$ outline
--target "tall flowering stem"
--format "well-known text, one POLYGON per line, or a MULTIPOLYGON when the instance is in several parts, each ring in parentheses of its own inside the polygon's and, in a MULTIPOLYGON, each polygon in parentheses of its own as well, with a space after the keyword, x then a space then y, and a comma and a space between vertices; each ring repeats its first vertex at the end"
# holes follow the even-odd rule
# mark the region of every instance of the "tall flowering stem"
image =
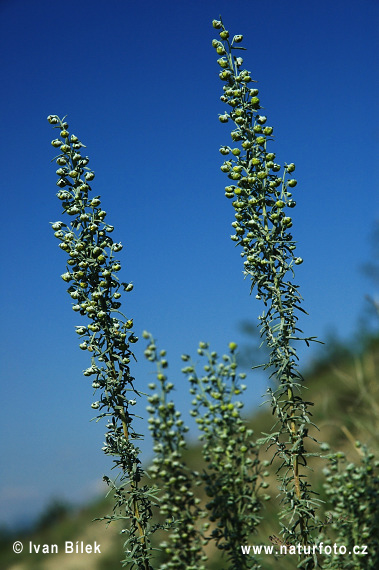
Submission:
POLYGON ((172 521, 170 531, 165 541, 160 543, 160 547, 167 558, 167 562, 160 564, 160 570, 206 570, 204 563, 208 560, 202 548, 202 531, 198 520, 206 514, 199 506, 200 500, 194 493, 195 486, 201 483, 199 473, 191 469, 186 463, 182 453, 187 450, 187 444, 185 438, 188 428, 181 417, 181 412, 177 410, 174 401, 170 399, 175 384, 168 381, 167 373, 168 363, 165 350, 158 351, 155 340, 148 332, 144 331, 143 336, 148 342, 145 352, 146 358, 156 365, 156 381, 149 384, 149 389, 154 392, 148 397, 149 427, 154 444, 153 448, 155 455, 149 473, 152 479, 160 481, 160 514, 164 516, 167 521, 172 521))
POLYGON ((276 382, 275 389, 268 388, 273 412, 277 419, 273 432, 261 440, 276 449, 274 456, 280 460, 278 471, 283 508, 281 513, 283 532, 287 541, 305 544, 310 542, 317 502, 311 495, 303 470, 311 453, 305 449, 311 423, 309 407, 313 404, 302 399, 300 390, 303 379, 298 370, 298 359, 293 341, 304 340, 307 344, 314 338, 300 338, 297 324, 299 311, 306 312, 300 307, 301 299, 297 285, 293 283, 294 266, 301 264, 303 260, 295 255, 296 246, 291 233, 292 220, 288 212, 296 206, 292 192, 298 182, 291 176, 296 167, 293 163, 285 164, 283 168, 275 162, 275 154, 268 150, 274 128, 267 125, 267 118, 259 112, 261 108, 258 89, 252 85, 253 81, 250 72, 242 68, 244 60, 240 57, 242 36, 238 34, 231 39, 221 20, 213 20, 213 27, 219 31, 219 39, 214 39, 212 43, 219 57, 218 62, 221 69, 219 76, 224 85, 221 100, 229 109, 218 117, 222 123, 232 122, 233 128, 231 133, 232 145, 221 146, 220 151, 226 158, 220 169, 230 178, 225 190, 226 197, 231 199, 235 214, 235 221, 231 224, 236 232, 230 237, 241 249, 241 256, 244 260, 244 277, 251 279, 251 292, 255 289, 257 299, 263 302, 264 310, 260 317, 261 335, 265 340, 270 351, 269 361, 263 366, 269 369, 276 382))
POLYGON ((75 135, 69 133, 67 121, 51 114, 48 118, 49 123, 59 130, 59 137, 52 141, 52 145, 60 151, 54 159, 58 166, 57 196, 62 204, 64 214, 71 220, 67 223, 60 221, 52 223, 55 237, 59 240, 59 247, 68 254, 67 269, 61 278, 69 284, 68 292, 73 301, 72 309, 86 319, 85 324, 75 327, 80 339, 80 349, 90 352, 91 364, 84 372, 84 376, 91 378, 93 391, 100 394, 91 407, 99 412, 97 419, 108 418, 107 429, 103 451, 113 457, 114 467, 119 469, 119 487, 107 477, 103 478, 113 490, 116 502, 113 516, 103 517, 108 520, 125 519, 129 522, 129 527, 123 531, 129 536, 125 544, 126 556, 124 562, 130 564, 130 568, 149 570, 150 547, 148 527, 155 490, 140 486, 143 473, 138 455, 140 450, 133 443, 141 437, 133 428, 133 407, 139 394, 135 387, 129 364, 134 357, 131 347, 138 339, 133 332, 133 319, 125 316, 120 310, 121 291, 130 292, 134 286, 130 283, 119 282, 118 275, 121 265, 114 255, 122 249, 121 243, 115 243, 110 234, 115 229, 105 221, 106 213, 102 208, 99 195, 90 199, 91 184, 96 174, 88 167, 89 158, 82 154, 83 145, 75 135))
POLYGON ((246 557, 240 547, 247 543, 263 518, 261 513, 263 501, 268 500, 270 496, 261 491, 269 486, 264 479, 268 474, 258 456, 258 447, 252 438, 254 432, 248 428, 241 414, 243 407, 243 395, 246 385, 239 383, 247 376, 243 373, 238 373, 235 352, 238 345, 233 342, 229 343, 229 354, 224 354, 220 357, 215 351, 210 352, 208 343, 200 342, 197 354, 205 360, 202 373, 197 374, 195 362, 187 355, 182 355, 182 360, 188 364, 181 371, 186 375, 191 387, 189 392, 193 395, 191 415, 195 417, 200 431, 199 438, 202 442, 202 453, 206 466, 202 475, 205 491, 210 500, 206 505, 210 520, 214 527, 205 542, 215 541, 218 549, 227 557, 229 570, 260 569, 261 565, 253 555, 246 557))

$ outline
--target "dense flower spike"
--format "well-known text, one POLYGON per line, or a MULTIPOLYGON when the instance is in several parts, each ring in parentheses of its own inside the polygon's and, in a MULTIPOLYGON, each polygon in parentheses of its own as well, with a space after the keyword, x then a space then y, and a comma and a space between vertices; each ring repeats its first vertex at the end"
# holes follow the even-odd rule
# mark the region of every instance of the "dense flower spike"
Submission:
POLYGON ((229 343, 229 354, 224 354, 220 357, 215 351, 210 352, 208 344, 200 341, 197 355, 204 359, 203 374, 198 375, 195 364, 185 354, 181 357, 186 364, 182 371, 186 375, 191 387, 189 392, 194 396, 191 413, 196 419, 201 435, 203 457, 207 466, 202 475, 205 491, 210 500, 206 505, 211 523, 217 525, 206 539, 206 543, 214 539, 218 548, 228 559, 229 570, 261 569, 259 562, 253 555, 245 556, 241 550, 241 545, 246 543, 255 531, 261 519, 262 502, 271 498, 261 489, 266 489, 268 484, 264 479, 268 474, 266 470, 267 465, 258 458, 258 445, 252 440, 253 433, 241 416, 243 406, 242 397, 246 386, 240 382, 247 376, 243 373, 238 373, 235 355, 237 344, 233 342, 229 343))
POLYGON ((167 378, 168 365, 165 351, 158 352, 155 341, 149 333, 144 331, 143 335, 149 342, 144 354, 149 361, 156 363, 159 388, 155 382, 148 385, 153 392, 149 398, 150 428, 153 437, 155 454, 151 471, 151 477, 162 480, 163 494, 160 498, 161 503, 160 512, 174 521, 174 528, 168 539, 161 545, 170 559, 159 568, 177 570, 204 570, 202 562, 208 559, 202 554, 199 536, 203 536, 204 546, 213 540, 217 547, 228 560, 228 570, 256 570, 261 567, 253 555, 247 557, 242 553, 240 545, 246 543, 262 518, 258 515, 263 501, 270 498, 262 489, 269 487, 265 481, 267 465, 258 460, 258 447, 252 440, 252 430, 248 428, 241 416, 243 405, 241 398, 246 387, 241 381, 246 375, 242 373, 238 374, 235 353, 237 346, 233 341, 229 345, 229 354, 219 357, 216 352, 209 352, 207 343, 199 342, 198 355, 205 358, 204 374, 198 376, 195 365, 188 355, 182 355, 182 360, 186 363, 182 371, 189 381, 191 393, 194 397, 190 414, 196 418, 201 434, 202 452, 206 467, 201 474, 190 470, 183 461, 183 452, 186 448, 185 435, 187 431, 173 401, 167 399, 174 386, 167 378), (202 485, 210 500, 203 511, 198 507, 199 499, 194 496, 193 487, 202 485), (199 527, 198 519, 207 515, 209 521, 199 527))
POLYGON ((230 178, 224 194, 233 200, 232 204, 235 212, 234 233, 231 238, 242 250, 244 275, 251 280, 251 291, 256 290, 256 298, 264 302, 265 310, 259 318, 261 325, 261 336, 265 338, 270 354, 269 362, 263 367, 271 369, 271 376, 277 380, 275 389, 269 388, 272 408, 278 419, 276 431, 260 441, 276 447, 275 456, 280 459, 279 472, 284 509, 282 516, 285 539, 293 543, 307 543, 311 540, 311 531, 314 527, 317 501, 311 497, 304 474, 300 472, 300 467, 306 465, 309 454, 305 447, 305 441, 309 436, 310 420, 309 403, 304 401, 299 394, 302 378, 297 369, 297 355, 293 343, 297 340, 305 340, 308 345, 309 339, 300 339, 297 324, 299 311, 306 312, 300 307, 301 299, 297 286, 291 281, 294 274, 293 267, 302 263, 302 258, 295 256, 296 246, 291 233, 292 219, 290 212, 296 205, 292 192, 298 181, 286 178, 295 171, 295 165, 291 163, 282 167, 275 162, 275 154, 268 149, 273 133, 273 127, 266 125, 267 117, 262 115, 258 88, 250 86, 253 82, 250 72, 241 68, 243 61, 239 55, 241 36, 235 36, 231 42, 221 20, 212 23, 219 32, 220 39, 213 40, 212 45, 222 58, 217 60, 221 68, 219 76, 224 85, 221 100, 228 106, 228 110, 218 117, 222 123, 229 122, 233 123, 231 135, 232 146, 223 145, 219 151, 227 158, 220 168, 230 178))
POLYGON ((154 382, 149 384, 149 389, 154 392, 148 397, 149 426, 154 444, 154 459, 149 471, 151 478, 159 481, 159 485, 162 492, 160 496, 160 513, 172 524, 167 539, 159 545, 166 556, 166 562, 160 565, 160 570, 207 570, 203 563, 208 559, 202 548, 201 531, 198 527, 198 519, 205 514, 199 507, 200 499, 194 495, 194 486, 199 483, 200 476, 198 472, 191 470, 186 464, 183 457, 183 453, 186 449, 185 435, 188 431, 188 427, 184 424, 180 411, 176 410, 175 403, 169 398, 174 386, 167 378, 168 363, 166 357, 166 351, 162 350, 158 352, 154 338, 146 331, 142 334, 148 341, 148 345, 145 351, 145 355, 148 360, 156 364, 156 376, 158 384, 154 382))
MULTIPOLYGON (((326 479, 324 487, 329 498, 331 509, 328 514, 327 524, 323 526, 320 540, 324 540, 325 544, 330 546, 332 555, 327 557, 323 565, 325 569, 363 568, 369 570, 375 570, 378 566, 379 538, 379 478, 378 474, 379 462, 362 442, 356 441, 355 445, 361 456, 361 462, 357 465, 347 461, 344 453, 338 452, 327 455, 328 464, 324 471, 326 479), (357 544, 365 545, 365 548, 355 548, 357 544), (336 535, 330 539, 331 531, 336 535), (338 545, 338 550, 333 546, 338 545)), ((329 448, 328 444, 324 444, 324 448, 329 448)))
POLYGON ((120 291, 131 291, 133 287, 131 283, 120 282, 117 275, 122 266, 114 254, 122 249, 122 243, 115 243, 109 234, 115 229, 105 221, 106 211, 101 208, 100 196, 90 197, 91 187, 89 183, 94 180, 96 174, 88 167, 89 157, 81 155, 81 149, 85 147, 75 135, 69 133, 67 121, 51 114, 47 121, 60 130, 60 137, 53 140, 51 145, 61 151, 55 160, 59 167, 57 171, 59 191, 57 195, 63 206, 63 213, 71 217, 68 223, 60 221, 52 223, 52 228, 62 250, 68 254, 67 271, 60 277, 69 284, 68 292, 73 300, 73 310, 86 318, 87 324, 75 328, 81 340, 79 347, 91 353, 91 364, 84 372, 84 376, 90 377, 95 394, 99 390, 101 394, 91 407, 100 412, 98 418, 109 417, 103 451, 114 458, 115 467, 120 469, 119 478, 123 486, 118 488, 108 477, 104 478, 114 491, 116 500, 115 514, 106 520, 124 519, 129 522, 125 561, 131 564, 130 568, 149 570, 150 551, 148 526, 155 489, 149 491, 139 486, 143 473, 138 455, 140 450, 132 442, 142 437, 134 431, 132 423, 135 398, 139 393, 135 388, 129 365, 134 356, 130 346, 139 340, 132 330, 134 321, 121 312, 120 291), (124 491, 124 485, 129 485, 129 493, 124 491))

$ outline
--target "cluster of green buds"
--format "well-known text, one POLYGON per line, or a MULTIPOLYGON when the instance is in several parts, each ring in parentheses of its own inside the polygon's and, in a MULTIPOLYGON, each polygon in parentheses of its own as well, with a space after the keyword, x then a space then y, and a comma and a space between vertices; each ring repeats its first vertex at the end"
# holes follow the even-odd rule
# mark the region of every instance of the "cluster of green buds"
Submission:
POLYGON ((165 349, 158 352, 153 336, 144 330, 143 337, 148 340, 148 345, 145 351, 145 356, 151 362, 156 364, 156 376, 158 384, 154 382, 149 384, 149 389, 154 392, 148 398, 149 405, 147 409, 150 415, 148 422, 154 445, 154 457, 149 473, 153 480, 159 481, 159 486, 162 491, 160 498, 160 513, 165 517, 166 521, 172 521, 170 533, 167 540, 159 544, 168 561, 160 565, 160 570, 205 570, 204 562, 207 558, 202 549, 202 537, 197 524, 198 519, 203 515, 199 507, 200 499, 194 495, 193 488, 195 484, 201 482, 199 473, 193 471, 188 468, 183 457, 183 453, 186 449, 185 433, 189 432, 181 417, 181 412, 176 410, 175 403, 170 399, 170 394, 174 388, 173 383, 169 382, 166 374, 168 366, 165 349))
MULTIPOLYGON (((371 570, 377 569, 379 545, 379 462, 366 446, 357 441, 355 445, 362 458, 359 465, 349 462, 343 452, 332 453, 326 456, 328 464, 324 471, 326 481, 324 486, 331 508, 327 527, 329 532, 321 535, 320 539, 324 541, 326 545, 330 545, 332 554, 326 557, 322 567, 326 569, 334 569, 363 568, 371 570)), ((329 449, 328 444, 323 444, 323 449, 329 449)))
POLYGON ((52 145, 60 150, 60 154, 54 158, 59 167, 57 171, 59 191, 56 196, 62 201, 63 213, 72 217, 69 224, 59 221, 52 223, 54 235, 60 242, 59 247, 68 254, 67 271, 62 275, 62 279, 69 284, 68 292, 73 301, 73 310, 88 318, 89 324, 79 326, 75 329, 81 340, 80 348, 91 353, 92 365, 84 371, 84 376, 91 376, 93 381, 92 385, 95 390, 100 389, 104 391, 100 401, 91 405, 95 409, 123 409, 133 405, 121 392, 126 388, 133 391, 133 379, 130 373, 129 363, 133 354, 129 346, 138 340, 132 331, 133 320, 124 316, 120 311, 120 288, 130 292, 134 286, 130 283, 120 283, 118 276, 121 266, 114 254, 122 249, 121 243, 115 243, 110 235, 115 228, 105 222, 106 213, 101 207, 100 197, 89 198, 91 187, 89 183, 95 176, 88 166, 89 158, 81 155, 81 150, 84 146, 75 135, 69 135, 67 122, 55 116, 49 116, 48 121, 60 130, 60 138, 52 140, 52 145))
MULTIPOLYGON (((149 517, 149 501, 138 488, 142 475, 138 449, 131 440, 140 438, 132 426, 133 410, 138 394, 134 386, 129 364, 134 357, 131 347, 138 339, 133 332, 133 319, 126 317, 120 310, 121 290, 128 292, 134 288, 131 283, 120 282, 118 276, 122 264, 114 255, 122 249, 122 245, 112 239, 113 226, 105 222, 106 212, 101 207, 100 196, 90 197, 91 184, 96 174, 88 167, 89 158, 81 153, 84 146, 75 135, 69 133, 67 121, 51 114, 48 118, 49 123, 59 130, 59 137, 52 141, 52 146, 60 151, 53 160, 58 164, 57 175, 58 197, 62 204, 64 213, 71 219, 68 223, 60 221, 52 223, 55 237, 59 240, 59 247, 68 254, 67 269, 61 278, 69 284, 68 292, 73 302, 73 310, 87 319, 86 323, 75 328, 80 338, 80 348, 91 353, 91 364, 83 373, 91 379, 94 392, 101 391, 101 395, 92 404, 92 408, 99 411, 98 419, 105 416, 109 418, 103 451, 114 458, 113 462, 120 470, 120 480, 130 484, 131 490, 128 496, 128 504, 123 504, 125 516, 117 517, 131 519, 131 537, 136 532, 139 536, 135 545, 134 560, 142 560, 140 568, 148 569, 145 526, 149 517)), ((123 507, 117 489, 109 478, 104 477, 108 484, 114 489, 118 507, 123 507)))
POLYGON ((229 34, 220 21, 214 20, 212 25, 217 29, 221 29, 220 36, 222 41, 214 39, 212 44, 222 57, 217 60, 222 69, 219 75, 224 84, 221 100, 231 108, 226 112, 218 117, 223 124, 230 120, 235 124, 231 136, 234 145, 220 147, 220 153, 227 157, 220 169, 227 174, 230 182, 225 188, 226 197, 234 199, 235 221, 232 225, 236 233, 230 238, 243 248, 244 266, 245 275, 249 275, 258 289, 258 295, 265 299, 265 292, 256 278, 257 268, 260 274, 272 274, 272 267, 286 271, 294 264, 300 264, 302 259, 294 256, 295 244, 288 230, 292 225, 292 219, 285 210, 295 208, 296 203, 293 199, 292 190, 298 183, 293 177, 286 180, 286 176, 295 170, 295 164, 286 164, 280 176, 281 166, 275 162, 275 153, 267 151, 268 142, 272 139, 273 127, 266 125, 267 117, 260 114, 259 90, 250 86, 252 80, 250 72, 241 69, 243 59, 234 55, 232 51, 244 49, 238 45, 242 40, 242 35, 237 35, 229 42, 229 34), (284 258, 276 259, 278 246, 287 253, 284 258))
POLYGON ((237 373, 237 364, 235 356, 237 345, 233 341, 229 345, 229 354, 224 354, 220 359, 216 352, 209 352, 207 343, 199 342, 198 355, 205 358, 204 374, 199 376, 193 363, 188 355, 182 355, 182 360, 188 364, 182 369, 190 384, 190 392, 193 396, 191 415, 195 417, 200 431, 200 439, 203 443, 202 451, 207 467, 202 475, 206 493, 210 500, 206 506, 212 526, 211 533, 207 540, 215 540, 218 548, 228 557, 231 569, 259 568, 257 560, 252 556, 246 557, 241 551, 241 544, 245 544, 261 520, 260 512, 263 501, 271 498, 262 489, 267 489, 268 483, 263 479, 269 474, 265 469, 269 462, 260 462, 258 456, 258 448, 252 439, 253 431, 249 429, 241 416, 243 405, 242 398, 246 385, 239 383, 247 376, 243 373, 237 373))
POLYGON ((283 476, 281 482, 284 510, 282 514, 285 521, 287 516, 290 523, 284 530, 286 541, 308 543, 310 530, 305 522, 314 519, 316 503, 310 498, 307 484, 298 467, 306 465, 309 454, 304 445, 310 425, 309 402, 304 402, 297 393, 303 379, 298 371, 297 355, 292 341, 303 340, 307 343, 314 338, 299 338, 298 310, 305 312, 300 306, 301 300, 297 285, 293 284, 294 266, 301 264, 303 260, 295 255, 296 246, 291 232, 292 218, 288 212, 296 206, 292 191, 298 182, 291 176, 296 167, 293 163, 285 164, 283 168, 275 162, 275 154, 267 148, 272 139, 273 127, 267 125, 267 117, 262 115, 258 89, 251 85, 253 81, 250 72, 242 68, 243 60, 240 56, 242 36, 238 35, 231 39, 221 20, 213 20, 213 27, 219 31, 219 39, 214 39, 212 44, 219 56, 218 63, 221 68, 219 76, 224 85, 221 100, 228 106, 228 110, 219 116, 221 123, 233 123, 231 135, 232 145, 221 146, 220 151, 226 158, 220 169, 227 174, 230 182, 225 189, 225 195, 233 200, 235 219, 232 224, 235 233, 230 237, 242 250, 244 274, 251 282, 251 292, 256 289, 256 298, 263 301, 265 309, 260 317, 261 335, 265 340, 270 352, 269 362, 263 365, 277 381, 277 388, 269 391, 273 410, 279 421, 278 431, 265 439, 268 445, 275 445, 277 449, 276 455, 282 460, 280 469, 292 471, 292 476, 283 476))

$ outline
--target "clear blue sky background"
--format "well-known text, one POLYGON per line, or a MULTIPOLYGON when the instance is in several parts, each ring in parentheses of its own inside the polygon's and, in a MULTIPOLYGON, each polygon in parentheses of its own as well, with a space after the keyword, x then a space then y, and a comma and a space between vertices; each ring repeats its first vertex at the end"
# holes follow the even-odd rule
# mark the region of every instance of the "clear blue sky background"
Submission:
MULTIPOLYGON (((218 114, 224 112, 216 55, 210 43, 216 34, 210 22, 221 14, 231 34, 244 34, 245 64, 259 83, 261 102, 277 137, 271 148, 279 162, 295 162, 297 183, 293 233, 298 242, 298 253, 305 261, 296 274, 309 316, 301 321, 305 333, 323 338, 331 326, 344 338, 353 332, 370 286, 359 269, 370 253, 369 237, 379 212, 374 167, 378 136, 375 76, 377 4, 374 0, 270 1, 125 1, 69 0, 65 2, 6 0, 0 1, 1 104, 1 181, 3 198, 1 271, 2 307, 2 383, 0 503, 0 522, 19 523, 36 515, 53 495, 72 501, 84 501, 98 492, 102 475, 111 471, 101 451, 104 425, 91 423, 92 388, 82 373, 89 357, 78 349, 74 328, 82 319, 70 309, 70 300, 60 276, 65 270, 65 257, 48 223, 61 218, 51 140, 56 135, 45 119, 48 114, 68 115, 69 127, 86 145, 96 177, 93 188, 101 197, 117 240, 124 242, 122 280, 135 282, 124 311, 134 319, 137 334, 149 329, 168 352, 172 378, 178 382, 176 396, 188 416, 187 387, 180 374, 180 353, 195 353, 199 339, 211 341, 213 349, 223 352, 230 340, 244 341, 238 326, 243 319, 255 320, 262 308, 249 294, 249 284, 242 278, 242 261, 230 238, 234 210, 223 194, 227 178, 220 170, 219 146, 230 142, 229 127, 218 122, 218 114)), ((143 360, 144 340, 135 345, 139 363, 132 369, 142 390, 151 379, 149 367, 143 360)), ((247 408, 259 402, 264 388, 261 377, 250 376, 247 408)), ((313 352, 300 351, 306 363, 313 352)), ((149 456, 148 439, 142 449, 149 456)))

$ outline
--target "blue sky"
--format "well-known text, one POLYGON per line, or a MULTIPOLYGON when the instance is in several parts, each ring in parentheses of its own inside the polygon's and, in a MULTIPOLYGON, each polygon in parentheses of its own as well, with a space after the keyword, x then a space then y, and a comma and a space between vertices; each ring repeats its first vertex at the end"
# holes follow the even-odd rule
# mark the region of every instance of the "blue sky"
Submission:
MULTIPOLYGON (((305 334, 323 339, 331 327, 343 338, 353 334, 366 294, 374 291, 359 269, 370 257, 369 237, 379 213, 374 164, 378 138, 375 73, 377 4, 372 0, 300 1, 263 3, 248 1, 137 2, 84 0, 62 4, 48 1, 2 0, 0 6, 2 145, 2 182, 4 202, 2 221, 2 349, 3 407, 1 416, 0 521, 15 524, 33 518, 54 495, 73 501, 84 501, 98 492, 103 473, 109 474, 109 462, 102 456, 103 425, 91 422, 92 388, 81 372, 88 364, 87 356, 78 349, 74 327, 82 322, 70 307, 70 300, 60 276, 65 270, 65 259, 48 223, 61 218, 51 144, 55 133, 45 119, 50 114, 67 115, 70 128, 86 145, 96 177, 93 186, 116 229, 114 236, 124 244, 122 278, 136 286, 122 308, 134 320, 137 334, 149 329, 168 352, 172 377, 177 383, 176 399, 188 418, 188 397, 179 357, 182 352, 195 354, 199 340, 208 340, 216 351, 223 352, 230 340, 244 341, 239 328, 242 320, 255 320, 262 308, 249 294, 249 284, 243 280, 241 259, 230 238, 234 210, 223 194, 227 178, 220 170, 222 158, 217 149, 230 141, 229 126, 220 124, 222 86, 211 41, 216 35, 210 22, 221 14, 231 34, 244 34, 245 64, 259 84, 261 103, 277 138, 271 148, 280 163, 295 162, 297 181, 293 233, 304 261, 296 275, 309 317, 300 319, 305 334)), ((136 346, 138 361, 133 370, 141 390, 151 381, 151 369, 143 359, 143 339, 136 346)), ((250 375, 246 406, 257 404, 265 388, 261 377, 250 375)), ((149 456, 149 440, 143 444, 144 456, 149 456)), ((305 363, 313 353, 300 350, 305 363)))

